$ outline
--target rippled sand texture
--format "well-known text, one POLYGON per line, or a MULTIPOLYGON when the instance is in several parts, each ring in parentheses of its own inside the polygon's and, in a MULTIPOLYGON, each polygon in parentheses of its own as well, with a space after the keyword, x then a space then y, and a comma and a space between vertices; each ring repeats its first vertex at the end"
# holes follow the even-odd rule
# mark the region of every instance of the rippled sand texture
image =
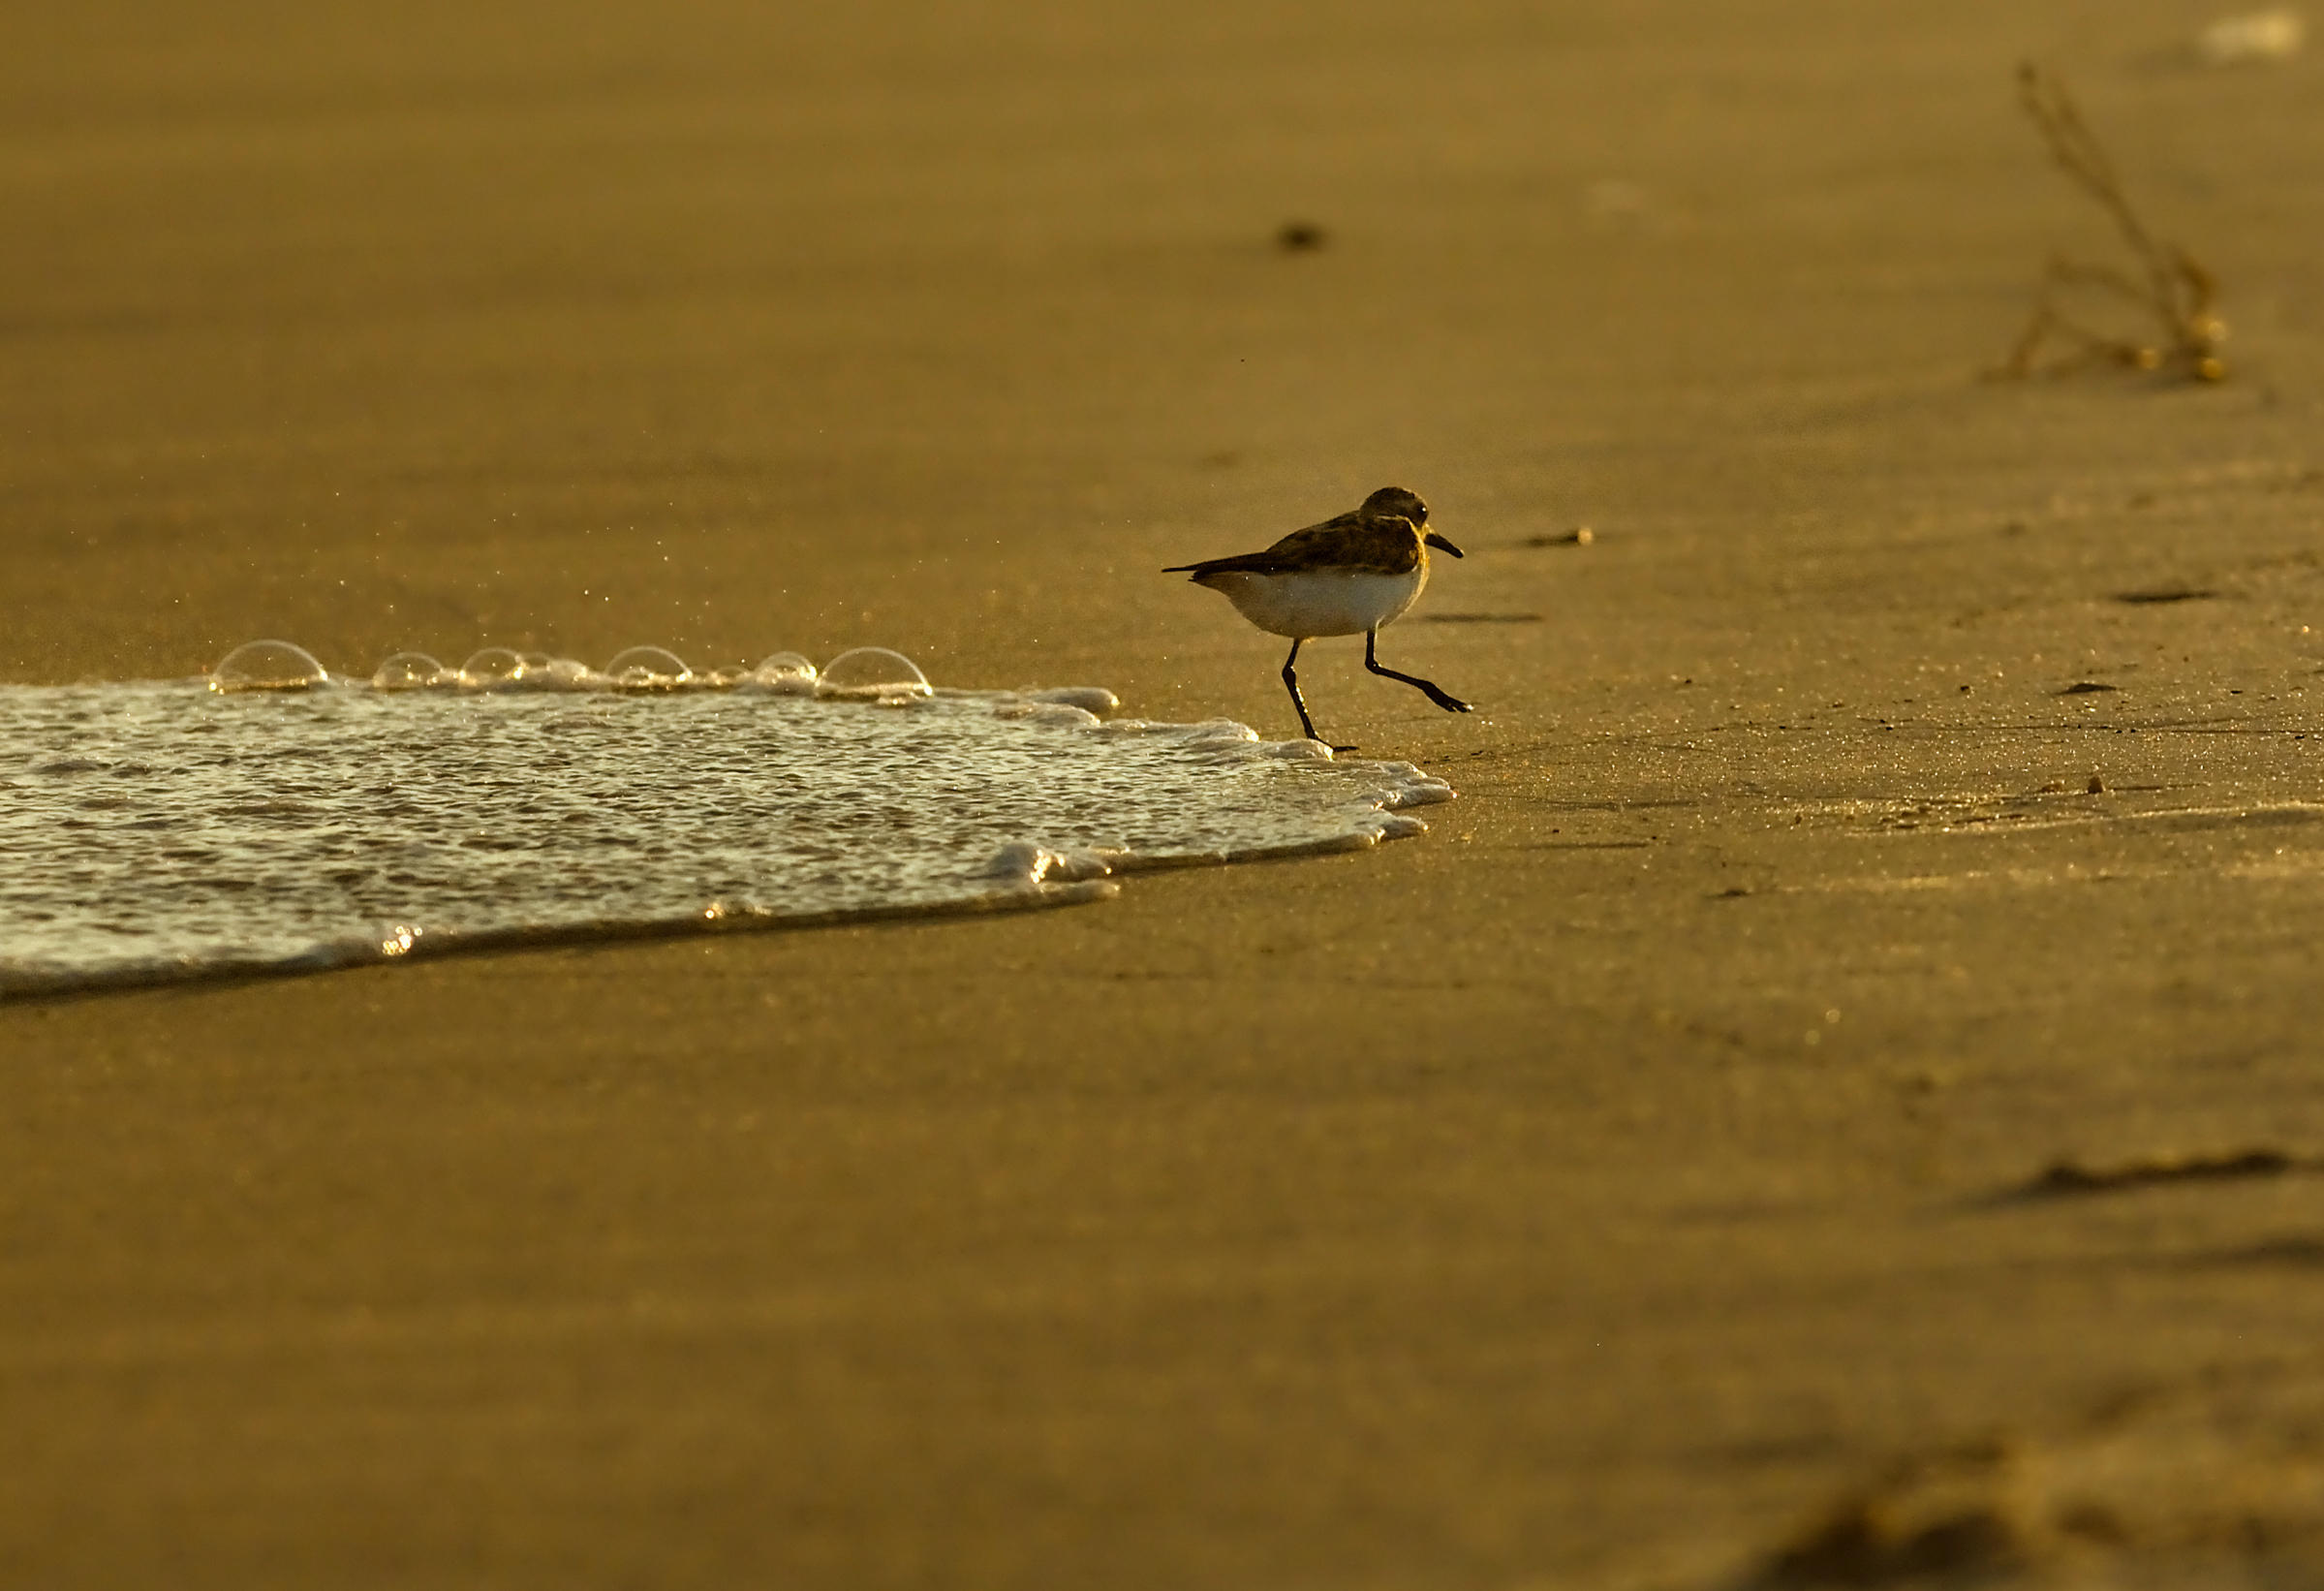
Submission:
POLYGON ((350 687, 221 694, 195 683, 0 690, 0 995, 247 971, 347 965, 460 945, 604 937, 720 923, 822 920, 1092 898, 1113 869, 1349 848, 1425 827, 1387 809, 1451 798, 1450 789, 1405 764, 1337 764, 1308 741, 1260 743, 1240 724, 1103 723, 1085 708, 1001 692, 902 697, 878 704, 769 692, 390 692, 350 687))

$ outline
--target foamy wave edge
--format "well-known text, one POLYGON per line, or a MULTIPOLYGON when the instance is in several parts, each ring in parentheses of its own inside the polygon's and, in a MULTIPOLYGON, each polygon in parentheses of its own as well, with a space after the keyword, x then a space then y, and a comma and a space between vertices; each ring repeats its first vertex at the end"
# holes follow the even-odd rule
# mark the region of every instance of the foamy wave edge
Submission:
MULTIPOLYGON (((1120 705, 1115 694, 1099 686, 993 691, 927 686, 922 678, 917 692, 895 688, 777 688, 779 693, 908 711, 941 701, 989 702, 994 717, 1069 733, 1170 738, 1223 763, 1321 763, 1372 782, 1372 788, 1351 791, 1349 830, 1314 840, 1165 857, 1104 849, 1059 851, 1029 841, 1001 846, 982 870, 991 890, 950 901, 831 911, 789 913, 711 901, 687 918, 618 919, 505 930, 431 930, 420 924, 389 923, 375 933, 341 936, 276 957, 161 958, 91 971, 0 957, 0 1002, 294 975, 491 951, 614 943, 738 931, 801 929, 887 920, 926 920, 1081 904, 1118 896, 1119 875, 1358 851, 1427 832, 1428 825, 1407 809, 1449 802, 1458 796, 1452 785, 1408 762, 1341 759, 1325 744, 1310 740, 1268 741, 1238 720, 1218 719, 1187 724, 1100 715, 1120 705)), ((621 689, 605 672, 564 689, 621 689)), ((331 689, 381 689, 362 682, 333 681, 331 689)), ((734 681, 703 682, 711 688, 732 688, 734 681)), ((907 664, 900 654, 863 647, 907 664)))

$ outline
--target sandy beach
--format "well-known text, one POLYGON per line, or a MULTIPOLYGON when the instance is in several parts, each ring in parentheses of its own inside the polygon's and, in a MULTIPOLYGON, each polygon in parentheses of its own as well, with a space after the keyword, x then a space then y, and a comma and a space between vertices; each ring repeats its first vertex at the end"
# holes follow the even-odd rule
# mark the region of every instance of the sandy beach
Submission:
POLYGON ((2191 42, 2219 14, 2184 4, 1613 6, 863 7, 816 22, 719 0, 581 10, 495 0, 405 11, 97 4, 1 23, 0 681, 191 676, 244 640, 280 636, 356 674, 396 649, 671 647, 697 666, 892 645, 945 685, 1105 685, 1138 716, 1294 730, 1275 642, 1162 566, 1249 549, 1399 483, 1462 547, 1380 654, 1479 703, 1460 718, 1363 671, 1357 641, 1315 642, 1301 678, 1329 731, 1453 782, 1426 835, 1355 855, 1131 877, 1118 900, 1044 913, 478 955, 319 976, 0 1005, 0 1584, 37 1586, 1626 1587, 2324 1584, 2324 49, 2213 67, 2191 42), (2231 377, 2208 386, 2122 371, 1995 383, 2048 255, 2117 258, 2105 217, 2061 176, 2012 97, 2023 58, 2066 79, 2152 223, 2219 277, 2231 377))

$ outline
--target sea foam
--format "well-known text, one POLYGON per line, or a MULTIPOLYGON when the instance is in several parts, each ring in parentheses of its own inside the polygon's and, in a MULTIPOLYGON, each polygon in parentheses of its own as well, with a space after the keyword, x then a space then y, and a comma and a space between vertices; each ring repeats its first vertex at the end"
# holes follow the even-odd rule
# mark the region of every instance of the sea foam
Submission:
POLYGON ((453 667, 418 653, 397 654, 358 683, 337 681, 302 648, 273 640, 236 649, 210 675, 188 681, 0 688, 0 997, 231 974, 346 966, 472 947, 1063 904, 1109 895, 1131 869, 1367 847, 1425 827, 1404 809, 1452 798, 1450 787, 1405 763, 1339 761, 1313 741, 1266 742, 1239 723, 1168 724, 1111 717, 1113 696, 1094 687, 1016 692, 936 690, 901 653, 863 647, 818 668, 781 652, 753 669, 695 671, 668 650, 632 647, 601 669, 538 654, 487 649, 453 667))

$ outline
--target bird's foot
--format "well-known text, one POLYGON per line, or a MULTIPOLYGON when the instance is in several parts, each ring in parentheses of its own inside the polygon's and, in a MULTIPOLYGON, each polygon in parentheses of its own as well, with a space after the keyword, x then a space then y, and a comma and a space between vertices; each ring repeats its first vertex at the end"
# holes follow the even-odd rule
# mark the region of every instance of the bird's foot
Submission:
POLYGON ((1474 710, 1472 703, 1452 696, 1432 682, 1387 671, 1375 671, 1412 685, 1419 690, 1435 704, 1445 711, 1467 713, 1474 710))

